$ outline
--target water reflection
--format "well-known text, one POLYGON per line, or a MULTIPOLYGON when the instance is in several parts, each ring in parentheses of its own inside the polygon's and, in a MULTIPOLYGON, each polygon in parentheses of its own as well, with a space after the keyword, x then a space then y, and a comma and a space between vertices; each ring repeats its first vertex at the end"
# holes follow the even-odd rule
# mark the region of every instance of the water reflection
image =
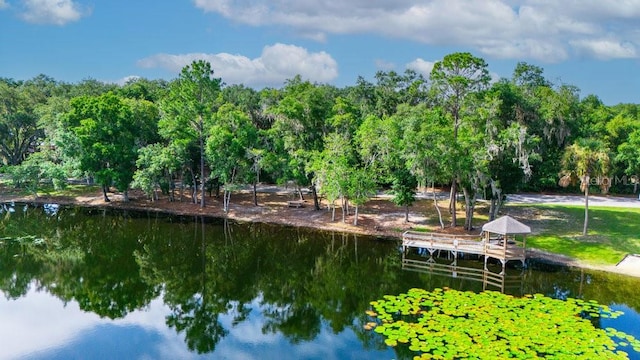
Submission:
POLYGON ((0 288, 6 300, 0 302, 0 337, 12 345, 0 348, 0 358, 74 358, 74 351, 87 351, 87 358, 93 358, 91 351, 102 351, 101 358, 194 358, 211 356, 248 359, 281 358, 282 354, 292 354, 293 358, 330 359, 381 359, 411 357, 407 354, 395 354, 375 333, 362 330, 370 301, 388 294, 402 293, 413 287, 431 288, 446 286, 457 289, 477 291, 498 286, 506 292, 541 293, 558 297, 571 296, 624 305, 636 313, 640 307, 635 292, 640 280, 594 272, 579 272, 532 262, 525 271, 507 272, 503 279, 478 271, 473 261, 460 260, 454 265, 417 257, 402 257, 396 241, 257 224, 239 224, 205 218, 170 217, 148 212, 120 212, 102 209, 59 208, 54 212, 43 209, 24 208, 19 204, 8 207, 0 223, 0 288), (517 291, 508 285, 512 275, 518 275, 517 291), (412 267, 430 272, 403 271, 412 267))
POLYGON ((402 270, 411 271, 437 276, 442 276, 463 281, 472 281, 482 284, 482 290, 492 290, 521 296, 523 295, 524 269, 515 269, 507 268, 503 272, 501 267, 498 272, 494 271, 490 266, 486 270, 482 263, 476 260, 468 261, 456 259, 452 262, 449 260, 438 257, 430 256, 426 257, 406 252, 402 252, 402 270))

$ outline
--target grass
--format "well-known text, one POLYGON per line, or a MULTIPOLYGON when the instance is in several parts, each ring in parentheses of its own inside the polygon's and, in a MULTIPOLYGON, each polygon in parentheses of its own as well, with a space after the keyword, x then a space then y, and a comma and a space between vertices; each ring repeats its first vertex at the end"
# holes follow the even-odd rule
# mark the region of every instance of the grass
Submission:
POLYGON ((640 209, 630 208, 602 207, 590 207, 589 212, 588 236, 582 236, 584 216, 584 207, 580 206, 546 205, 517 205, 508 207, 516 212, 522 211, 530 215, 526 222, 536 234, 527 238, 527 247, 533 248, 564 255, 588 263, 602 265, 612 265, 618 263, 626 254, 640 253, 640 209))
MULTIPOLYGON (((599 265, 614 265, 624 258, 628 254, 640 254, 640 209, 634 208, 599 207, 590 207, 589 212, 588 236, 582 236, 584 216, 584 207, 577 205, 527 205, 507 205, 502 209, 501 214, 514 216, 531 227, 534 234, 527 238, 527 247, 567 256, 588 264, 599 265)), ((427 202, 422 202, 419 207, 412 209, 427 216, 428 223, 415 226, 412 230, 425 232, 438 231, 438 224, 437 215, 431 204, 427 202)), ((488 221, 488 210, 485 204, 478 204, 474 218, 474 226, 477 230, 488 221)), ((443 208, 443 215, 446 226, 450 221, 450 214, 443 208)), ((464 221, 464 215, 459 212, 458 221, 461 226, 464 221)))
POLYGON ((100 190, 100 187, 96 185, 73 184, 71 185, 67 185, 64 189, 60 189, 56 190, 52 187, 48 188, 39 189, 38 193, 41 194, 43 193, 49 196, 67 196, 72 197, 86 195, 92 195, 96 193, 96 191, 100 190))

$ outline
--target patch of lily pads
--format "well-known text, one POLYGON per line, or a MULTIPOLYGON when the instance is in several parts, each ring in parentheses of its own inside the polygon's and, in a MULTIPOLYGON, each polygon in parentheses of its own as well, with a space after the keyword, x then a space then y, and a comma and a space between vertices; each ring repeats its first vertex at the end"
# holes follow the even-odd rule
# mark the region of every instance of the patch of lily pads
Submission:
POLYGON ((528 295, 520 298, 492 291, 477 293, 459 291, 445 288, 428 291, 421 289, 411 289, 406 293, 395 296, 386 294, 382 299, 371 302, 371 309, 366 312, 372 319, 363 327, 383 335, 388 346, 405 346, 416 354, 415 359, 486 359, 513 358, 528 359, 535 358, 566 359, 628 359, 628 351, 640 351, 640 341, 625 333, 612 328, 602 329, 594 325, 601 318, 614 318, 623 314, 597 302, 576 299, 558 300, 540 294, 528 295))

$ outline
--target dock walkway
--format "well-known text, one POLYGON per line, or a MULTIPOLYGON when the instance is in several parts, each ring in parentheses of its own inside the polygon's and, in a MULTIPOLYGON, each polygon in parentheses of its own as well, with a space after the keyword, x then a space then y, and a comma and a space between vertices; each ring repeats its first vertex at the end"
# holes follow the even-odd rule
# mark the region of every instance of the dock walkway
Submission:
POLYGON ((404 253, 410 248, 426 249, 432 257, 436 251, 446 251, 451 252, 456 260, 459 253, 468 254, 473 254, 484 256, 485 266, 488 258, 494 258, 500 261, 503 266, 509 261, 514 260, 520 260, 524 266, 526 256, 524 242, 518 240, 514 237, 506 237, 502 236, 491 238, 488 236, 456 235, 433 233, 426 233, 411 231, 406 231, 403 235, 403 240, 402 244, 404 253))

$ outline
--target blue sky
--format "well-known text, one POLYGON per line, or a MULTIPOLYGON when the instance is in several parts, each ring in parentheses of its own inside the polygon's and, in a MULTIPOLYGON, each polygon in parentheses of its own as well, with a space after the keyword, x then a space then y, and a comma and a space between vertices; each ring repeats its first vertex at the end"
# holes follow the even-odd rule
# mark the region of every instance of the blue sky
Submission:
POLYGON ((203 58, 211 62, 217 75, 227 84, 240 83, 257 88, 268 86, 278 87, 297 74, 312 81, 342 86, 353 85, 359 75, 373 82, 376 70, 394 70, 401 72, 410 67, 427 75, 433 63, 455 51, 467 51, 485 59, 494 77, 510 77, 517 62, 522 61, 542 67, 547 78, 557 84, 564 83, 578 86, 582 96, 594 94, 610 105, 622 102, 640 103, 640 0, 298 0, 181 0, 162 1, 140 0, 0 0, 0 76, 25 80, 42 73, 63 81, 74 82, 89 78, 122 83, 132 76, 173 80, 182 67, 195 59, 203 58))

